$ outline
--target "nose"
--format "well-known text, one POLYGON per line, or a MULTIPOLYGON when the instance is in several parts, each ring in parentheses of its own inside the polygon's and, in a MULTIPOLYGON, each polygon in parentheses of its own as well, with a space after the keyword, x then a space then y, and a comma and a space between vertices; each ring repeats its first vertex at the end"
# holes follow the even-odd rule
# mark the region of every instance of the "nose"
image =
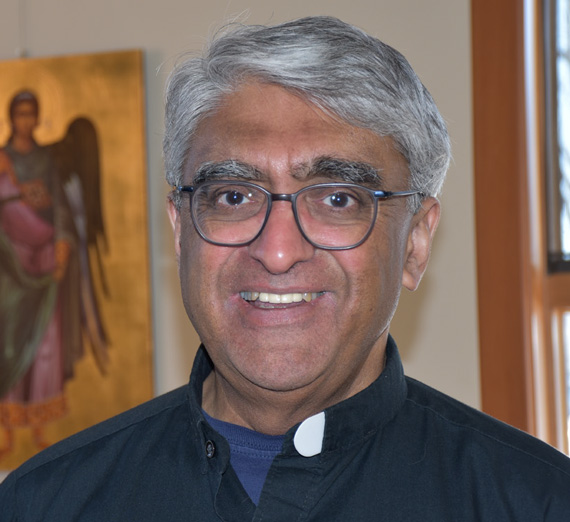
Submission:
POLYGON ((296 223, 290 203, 286 201, 275 201, 266 224, 259 237, 249 245, 249 253, 251 257, 259 261, 270 273, 275 274, 285 273, 297 263, 311 259, 314 254, 315 249, 303 236, 296 223))

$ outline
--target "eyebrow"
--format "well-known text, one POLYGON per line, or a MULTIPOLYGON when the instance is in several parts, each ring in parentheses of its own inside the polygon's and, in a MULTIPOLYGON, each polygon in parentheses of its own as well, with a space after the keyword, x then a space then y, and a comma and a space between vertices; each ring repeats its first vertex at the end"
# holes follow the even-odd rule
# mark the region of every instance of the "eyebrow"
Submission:
MULTIPOLYGON (((306 181, 316 178, 325 178, 334 181, 381 186, 383 181, 380 170, 367 163, 341 159, 328 156, 321 156, 308 163, 303 163, 293 166, 291 174, 297 180, 306 181)), ((251 181, 262 181, 267 179, 267 175, 252 165, 233 159, 216 162, 208 162, 200 165, 193 178, 193 183, 198 184, 207 181, 230 179, 235 179, 251 181)))
POLYGON ((382 185, 383 179, 380 174, 380 170, 367 163, 348 160, 326 156, 321 156, 312 161, 309 165, 301 165, 293 169, 293 176, 297 179, 306 180, 318 177, 323 177, 335 181, 378 186, 382 185))
POLYGON ((197 170, 193 179, 193 184, 198 184, 207 181, 230 179, 240 179, 250 181, 260 181, 264 179, 263 173, 255 167, 249 164, 235 160, 226 160, 219 162, 208 162, 201 165, 197 170))

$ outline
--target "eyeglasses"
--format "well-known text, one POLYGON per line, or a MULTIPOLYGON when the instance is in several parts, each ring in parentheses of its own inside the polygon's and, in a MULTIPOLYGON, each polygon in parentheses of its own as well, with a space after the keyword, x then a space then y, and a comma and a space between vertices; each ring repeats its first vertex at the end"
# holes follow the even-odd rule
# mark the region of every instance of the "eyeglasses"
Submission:
POLYGON ((378 201, 398 197, 406 197, 422 193, 416 190, 394 192, 369 189, 360 185, 345 183, 327 183, 310 185, 292 194, 275 194, 251 182, 225 180, 221 181, 209 181, 194 185, 176 187, 177 193, 189 193, 191 215, 195 228, 204 240, 218 246, 243 246, 253 241, 260 235, 268 220, 274 200, 291 202, 295 220, 303 237, 316 248, 331 250, 347 250, 358 246, 365 241, 372 229, 377 215, 378 201))

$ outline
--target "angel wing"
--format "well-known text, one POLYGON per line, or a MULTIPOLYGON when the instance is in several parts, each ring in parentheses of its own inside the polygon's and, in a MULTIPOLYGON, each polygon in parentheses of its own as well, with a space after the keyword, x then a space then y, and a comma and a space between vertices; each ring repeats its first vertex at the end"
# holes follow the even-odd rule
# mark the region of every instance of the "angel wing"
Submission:
POLYGON ((104 375, 108 361, 107 349, 108 340, 100 313, 93 282, 94 274, 89 251, 95 254, 95 264, 104 295, 109 298, 109 292, 102 261, 102 253, 109 251, 103 218, 100 181, 99 151, 96 128, 87 118, 80 117, 72 121, 65 136, 61 141, 51 144, 49 148, 56 164, 63 190, 69 205, 78 240, 79 284, 74 286, 79 292, 79 304, 81 308, 82 329, 88 339, 99 368, 104 375))
POLYGON ((102 253, 108 252, 108 244, 103 219, 100 176, 99 148, 96 129, 91 121, 84 117, 78 117, 71 122, 63 139, 50 145, 50 150, 57 165, 61 182, 65 186, 66 182, 74 176, 79 178, 83 194, 89 196, 83 198, 87 237, 87 244, 96 254, 97 267, 105 296, 110 295, 102 264, 102 253))

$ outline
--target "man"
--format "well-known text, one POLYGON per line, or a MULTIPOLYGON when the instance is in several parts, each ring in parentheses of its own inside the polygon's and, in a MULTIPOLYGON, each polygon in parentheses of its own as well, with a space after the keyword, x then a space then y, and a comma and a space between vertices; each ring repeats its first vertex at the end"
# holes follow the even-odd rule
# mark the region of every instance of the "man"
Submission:
POLYGON ((6 479, 0 498, 5 520, 219 520, 232 521, 353 520, 426 521, 568 520, 570 512, 570 463, 553 449, 404 376, 395 343, 387 334, 402 286, 414 290, 424 274, 440 211, 437 196, 449 161, 449 142, 444 123, 429 95, 401 54, 357 29, 331 18, 317 16, 273 27, 235 27, 214 41, 204 56, 178 65, 168 85, 164 147, 167 179, 175 187, 167 208, 173 225, 184 305, 202 341, 188 385, 76 436, 33 459, 6 479))

